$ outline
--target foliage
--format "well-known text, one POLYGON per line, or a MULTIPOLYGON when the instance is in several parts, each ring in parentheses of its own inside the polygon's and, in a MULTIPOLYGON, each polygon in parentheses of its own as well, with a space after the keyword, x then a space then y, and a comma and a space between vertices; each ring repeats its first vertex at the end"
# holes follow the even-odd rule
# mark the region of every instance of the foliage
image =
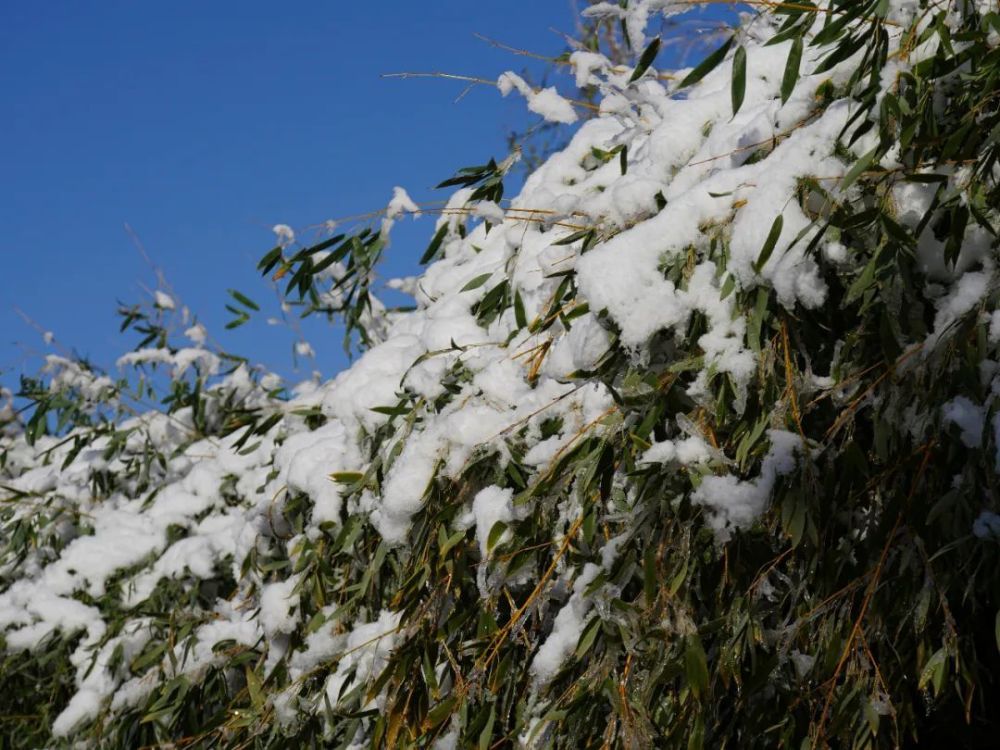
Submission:
MULTIPOLYGON (((330 237, 304 248, 282 241, 259 264, 307 314, 339 316, 368 353, 331 383, 289 389, 235 357, 176 342, 153 312, 122 310, 144 338, 128 365, 169 370, 160 410, 143 410, 156 378, 115 382, 80 363, 53 359, 47 376, 23 384, 31 416, 7 422, 0 440, 0 673, 0 720, 13 748, 78 741, 95 746, 251 747, 809 747, 994 746, 1000 668, 998 466, 997 160, 1000 155, 1000 16, 989 2, 832 1, 760 4, 701 64, 668 76, 654 70, 658 40, 637 38, 640 14, 687 4, 638 2, 593 7, 622 23, 638 54, 627 71, 595 60, 593 84, 607 107, 530 177, 521 197, 500 208, 507 163, 465 168, 444 184, 460 188, 443 210, 412 292, 416 309, 387 311, 370 288, 390 224, 330 237), (88 539, 104 554, 121 562, 94 562, 88 539)), ((258 304, 234 292, 234 322, 248 318, 258 304)))

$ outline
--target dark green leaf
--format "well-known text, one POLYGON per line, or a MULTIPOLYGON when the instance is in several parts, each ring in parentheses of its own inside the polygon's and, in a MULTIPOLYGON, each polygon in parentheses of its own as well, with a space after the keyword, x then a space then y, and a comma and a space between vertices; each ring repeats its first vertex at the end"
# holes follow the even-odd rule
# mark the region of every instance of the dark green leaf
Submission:
POLYGON ((845 190, 857 180, 860 175, 868 169, 874 160, 878 151, 878 147, 876 146, 860 158, 847 172, 840 186, 842 190, 845 190))
POLYGON ((431 261, 436 255, 448 231, 448 224, 444 223, 436 232, 431 242, 419 261, 422 265, 431 261))
POLYGON ((259 311, 260 307, 252 300, 237 290, 233 289, 229 289, 228 292, 232 297, 245 306, 255 311, 259 311))
POLYGON ((734 116, 741 107, 744 100, 746 88, 746 52, 744 47, 740 46, 736 51, 734 55, 731 88, 732 111, 734 116))
POLYGON ((783 75, 781 86, 781 97, 782 103, 786 103, 790 96, 799 77, 800 66, 803 49, 803 43, 802 36, 796 36, 792 42, 783 75))
POLYGON ((773 222, 771 228, 759 255, 753 267, 755 272, 759 274, 771 256, 775 248, 782 231, 783 225, 783 215, 779 214, 773 222))
POLYGON ((692 70, 679 84, 678 88, 684 88, 698 82, 714 69, 724 59, 726 54, 735 41, 736 37, 732 36, 723 45, 712 53, 701 63, 692 70))
POLYGON ((648 45, 641 55, 638 63, 629 79, 629 83, 636 81, 647 71, 655 59, 660 48, 660 40, 658 36, 648 45))
POLYGON ((707 692, 709 684, 709 676, 706 655, 699 638, 696 634, 688 636, 685 640, 684 663, 688 685, 696 697, 700 698, 707 692))

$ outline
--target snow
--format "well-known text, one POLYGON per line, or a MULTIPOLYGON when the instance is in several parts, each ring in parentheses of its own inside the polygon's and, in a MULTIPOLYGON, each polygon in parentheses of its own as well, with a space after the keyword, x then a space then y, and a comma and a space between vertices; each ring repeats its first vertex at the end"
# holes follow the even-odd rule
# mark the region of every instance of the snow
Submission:
POLYGON ((386 217, 390 219, 394 219, 406 213, 416 216, 420 213, 419 207, 410 197, 404 188, 397 186, 393 190, 393 197, 387 207, 386 212, 386 217))
MULTIPOLYGON (((482 556, 487 558, 489 551, 488 540, 493 527, 498 523, 510 523, 515 517, 513 502, 513 490, 509 488, 502 488, 495 486, 490 486, 479 491, 473 501, 472 510, 475 520, 476 534, 482 556)), ((509 538, 509 531, 505 531, 502 538, 509 538)))
POLYGON ((977 518, 974 523, 972 531, 977 538, 984 539, 996 539, 1000 538, 1000 516, 991 511, 983 510, 977 518))
POLYGON ((478 202, 473 210, 472 215, 478 217, 483 218, 494 224, 502 224, 505 218, 505 214, 503 210, 499 205, 492 201, 483 200, 478 202))
POLYGON ((587 313, 573 321, 571 329, 559 337, 550 349, 544 367, 545 373, 557 379, 566 379, 573 373, 591 371, 611 347, 611 336, 592 313, 587 313))
POLYGON ((184 335, 194 343, 199 346, 204 345, 207 340, 207 332, 205 328, 202 324, 195 324, 184 331, 184 335))
POLYGON ((299 594, 295 590, 299 582, 297 578, 293 576, 285 581, 267 584, 263 588, 260 598, 260 622, 265 633, 271 636, 277 633, 285 633, 292 632, 296 627, 298 623, 297 609, 299 605, 299 594))
POLYGON ((705 506, 708 511, 708 524, 714 529, 719 540, 724 541, 731 537, 732 530, 750 525, 764 510, 778 479, 790 473, 796 466, 796 453, 802 449, 802 439, 799 435, 785 431, 771 429, 767 433, 772 446, 762 462, 760 474, 752 480, 742 480, 732 475, 712 476, 704 477, 700 485, 692 495, 692 501, 705 506))
MULTIPOLYGON (((121 356, 118 366, 206 383, 206 412, 141 413, 120 421, 129 456, 111 455, 105 435, 74 456, 60 438, 45 436, 32 446, 17 429, 11 393, 0 392, 0 439, 9 451, 0 493, 27 493, 35 503, 17 504, 14 518, 31 520, 42 503, 63 518, 14 571, 1 569, 12 582, 0 593, 0 630, 9 650, 40 649, 52 633, 81 636, 71 655, 77 688, 52 729, 70 738, 99 715, 138 705, 171 675, 197 676, 223 660, 212 648, 225 639, 264 651, 267 670, 284 659, 294 685, 282 686, 271 702, 282 722, 369 685, 407 636, 403 612, 364 605, 352 613, 323 601, 321 624, 305 635, 312 593, 300 581, 302 548, 327 544, 351 522, 372 539, 405 557, 431 487, 462 484, 455 528, 472 530, 486 579, 490 532, 557 501, 556 544, 581 508, 576 488, 560 499, 518 494, 504 473, 514 459, 531 487, 585 440, 635 426, 621 417, 620 381, 604 378, 602 368, 613 354, 632 368, 671 367, 678 343, 700 354, 682 410, 662 416, 654 437, 636 441, 637 474, 676 474, 692 484, 689 495, 720 543, 755 523, 772 501, 780 482, 819 449, 797 433, 769 428, 767 454, 739 466, 695 422, 699 408, 711 412, 720 376, 733 386, 740 414, 759 367, 771 364, 749 339, 745 293, 762 288, 792 314, 830 304, 821 265, 846 275, 859 271, 857 249, 834 237, 805 252, 816 228, 796 197, 801 179, 819 178, 837 201, 847 198, 836 179, 871 146, 871 135, 846 148, 840 136, 857 105, 845 99, 814 113, 816 88, 827 78, 846 84, 850 60, 818 77, 804 71, 784 105, 778 92, 789 44, 765 46, 744 38, 749 74, 744 107, 732 116, 730 59, 681 95, 669 80, 649 73, 633 84, 601 54, 578 50, 569 59, 578 84, 596 87, 600 111, 578 126, 564 149, 548 158, 509 202, 471 201, 472 189, 455 190, 433 229, 447 228, 437 259, 421 275, 388 283, 416 300, 413 312, 391 314, 375 305, 376 343, 337 377, 290 385, 288 401, 273 397, 281 378, 241 366, 229 373, 201 323, 182 330, 190 345, 144 348, 121 356), (135 611, 161 587, 190 588, 219 576, 237 582, 231 599, 220 598, 199 611, 192 637, 143 674, 109 667, 114 645, 136 654, 157 634, 135 611), (233 404, 278 423, 237 449, 243 428, 224 438, 214 422, 206 438, 198 419, 217 420, 233 404), (504 279, 522 302, 524 322, 510 308, 485 325, 476 315, 483 298, 504 279), (578 295, 568 308, 540 327, 566 274, 575 279, 578 295), (140 483, 127 462, 149 447, 162 454, 140 483), (287 557, 290 569, 257 572, 248 562, 269 551, 287 557), (100 471, 124 479, 105 495, 94 493, 92 478, 100 471), (599 241, 584 254, 581 240, 558 245, 581 227, 592 228, 599 241), (757 262, 778 216, 783 227, 768 261, 757 262), (467 469, 482 459, 491 472, 467 484, 467 469), (302 683, 322 669, 323 689, 310 695, 302 683), (299 529, 284 513, 292 502, 304 506, 299 529), (108 622, 121 613, 128 625, 108 638, 108 622), (617 157, 597 158, 627 146, 625 174, 617 157), (771 150, 763 159, 748 159, 765 142, 771 150)), ((935 313, 923 355, 930 358, 957 323, 977 314, 993 349, 1000 343, 992 240, 971 226, 957 264, 944 263, 941 243, 926 231, 916 250, 928 280, 921 290, 935 313)), ((631 537, 628 530, 560 562, 555 580, 538 603, 541 627, 530 668, 538 696, 567 663, 606 591, 587 591, 631 537)), ((1000 388, 993 350, 974 400, 951 389, 913 429, 939 429, 968 449, 989 449, 1000 471, 1000 388)), ((89 405, 117 403, 115 381, 67 358, 49 355, 45 367, 51 391, 76 390, 89 405)), ((537 90, 510 71, 496 81, 500 94, 522 94, 529 110, 556 124, 578 123, 578 110, 553 87, 537 90)), ((593 5, 586 12, 623 20, 634 48, 643 49, 647 21, 683 10, 688 3, 641 0, 593 5)), ((930 206, 936 187, 901 181, 890 192, 899 222, 912 229, 930 206)), ((403 188, 395 187, 379 230, 387 242, 394 221, 421 211, 403 188)), ((1000 517, 985 509, 971 528, 978 538, 1000 538, 1000 517)), ((636 487, 629 468, 615 467, 615 490, 630 498, 636 487)), ((837 378, 805 372, 804 387, 833 389, 837 378)), ((810 673, 813 657, 793 651, 789 656, 800 678, 810 673)), ((281 248, 297 242, 292 227, 279 223, 272 228, 281 248)), ((886 90, 909 62, 887 66, 881 85, 886 90)), ((162 310, 176 310, 175 299, 157 290, 153 303, 162 310)), ((381 707, 382 698, 361 691, 361 710, 381 707)), ((305 340, 295 343, 297 356, 315 356, 305 340)), ((439 739, 442 748, 460 741, 451 729, 439 739)), ((340 279, 347 267, 334 263, 324 274, 340 279)), ((910 11, 894 2, 892 17, 903 20, 910 11)), ((541 574, 530 569, 518 583, 536 583, 541 574)), ((506 171, 521 155, 516 150, 499 167, 506 171)), ((484 598, 500 590, 492 585, 479 587, 484 598)))
POLYGON ((577 50, 570 55, 569 61, 574 70, 576 87, 582 88, 593 83, 600 83, 600 78, 594 75, 595 72, 604 74, 611 66, 610 61, 603 55, 599 53, 577 50))
POLYGON ((546 683, 552 679, 576 648, 587 622, 592 602, 583 593, 600 571, 600 566, 592 563, 587 563, 573 584, 573 592, 569 600, 559 611, 555 618, 550 634, 538 649, 531 665, 531 673, 539 683, 546 683))
POLYGON ((574 123, 579 119, 571 103, 559 95, 554 86, 535 91, 519 76, 509 71, 504 73, 499 77, 497 85, 502 95, 506 96, 515 88, 527 101, 528 109, 540 115, 547 121, 555 123, 568 124, 574 123))
POLYGON ((175 310, 175 303, 172 297, 164 292, 158 290, 154 292, 154 302, 157 307, 166 310, 175 310))
MULTIPOLYGON (((331 705, 336 706, 347 693, 359 685, 366 685, 379 675, 396 645, 402 613, 383 610, 376 621, 356 625, 348 636, 345 649, 341 655, 335 672, 327 678, 325 685, 325 693, 331 705)), ((362 711, 380 703, 380 696, 374 696, 371 701, 362 702, 362 711)))
POLYGON ((954 322, 977 306, 990 289, 994 282, 994 274, 992 268, 981 271, 964 273, 954 283, 948 293, 938 300, 933 332, 929 337, 929 343, 934 344, 948 329, 954 322))
POLYGON ((961 431, 961 439, 964 445, 969 448, 979 448, 982 444, 982 438, 985 421, 985 413, 983 408, 974 404, 967 397, 959 396, 944 404, 942 408, 943 422, 956 425, 961 431))
POLYGON ((706 462, 713 457, 713 452, 710 446, 702 439, 696 436, 690 436, 683 439, 674 441, 670 440, 654 443, 642 456, 639 461, 640 464, 665 464, 676 463, 683 466, 706 462))
POLYGON ((285 247, 295 242, 295 233, 293 229, 286 224, 275 224, 272 229, 273 233, 276 235, 279 245, 285 247))

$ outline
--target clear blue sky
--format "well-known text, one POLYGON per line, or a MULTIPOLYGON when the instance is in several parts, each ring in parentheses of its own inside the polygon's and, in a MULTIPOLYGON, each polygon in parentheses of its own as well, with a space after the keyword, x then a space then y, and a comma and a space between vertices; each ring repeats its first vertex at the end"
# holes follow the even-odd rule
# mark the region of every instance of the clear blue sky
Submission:
MULTIPOLYGON (((35 372, 46 349, 39 335, 14 312, 19 308, 66 346, 108 367, 133 341, 117 333, 116 301, 137 302, 156 281, 123 226, 128 222, 181 298, 229 349, 289 372, 291 336, 258 322, 224 335, 226 288, 235 286, 263 303, 273 298, 253 269, 257 258, 273 244, 270 227, 279 222, 298 227, 383 207, 398 184, 419 201, 437 197, 431 187, 459 167, 505 156, 505 134, 530 122, 520 98, 502 99, 494 88, 478 87, 456 103, 463 85, 439 80, 385 80, 382 72, 436 70, 495 78, 501 71, 523 69, 528 60, 491 47, 472 36, 476 31, 522 48, 555 55, 565 46, 553 29, 573 31, 572 0, 329 2, 148 2, 47 0, 0 4, 0 163, 4 175, 0 184, 0 382, 12 385, 20 372, 35 372)), ((434 220, 428 216, 396 236, 390 251, 390 270, 411 270, 426 244, 434 220)), ((330 375, 346 362, 337 333, 310 330, 321 370, 330 375)))

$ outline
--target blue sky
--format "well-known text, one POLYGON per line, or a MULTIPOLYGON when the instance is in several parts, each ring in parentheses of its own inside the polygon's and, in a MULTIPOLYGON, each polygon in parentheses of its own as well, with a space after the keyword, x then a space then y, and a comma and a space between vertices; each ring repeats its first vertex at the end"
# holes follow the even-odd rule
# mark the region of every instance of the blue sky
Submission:
MULTIPOLYGON (((388 80, 379 74, 397 71, 444 71, 494 79, 501 71, 523 69, 528 61, 475 39, 475 31, 522 48, 556 56, 565 46, 557 31, 573 32, 572 0, 477 2, 438 0, 432 3, 305 2, 280 6, 266 2, 75 2, 51 1, 0 4, 0 161, 4 172, 0 196, 0 257, 0 382, 12 385, 20 372, 35 372, 47 347, 15 310, 20 309, 67 348, 108 367, 133 341, 117 333, 116 300, 138 302, 157 282, 125 228, 127 223, 181 298, 215 334, 224 334, 226 289, 234 286, 263 303, 272 301, 271 292, 254 271, 255 260, 273 244, 270 227, 279 222, 299 227, 384 207, 395 184, 405 187, 417 201, 439 198, 431 188, 459 167, 506 155, 505 134, 532 122, 519 98, 502 99, 494 88, 478 87, 456 102, 464 86, 440 80, 388 80)), ((219 336, 226 347, 289 374, 291 335, 258 322, 219 336)), ((433 228, 429 216, 394 234, 388 272, 413 270, 433 228)), ((346 363, 338 333, 314 327, 309 331, 320 369, 330 375, 346 363)))

